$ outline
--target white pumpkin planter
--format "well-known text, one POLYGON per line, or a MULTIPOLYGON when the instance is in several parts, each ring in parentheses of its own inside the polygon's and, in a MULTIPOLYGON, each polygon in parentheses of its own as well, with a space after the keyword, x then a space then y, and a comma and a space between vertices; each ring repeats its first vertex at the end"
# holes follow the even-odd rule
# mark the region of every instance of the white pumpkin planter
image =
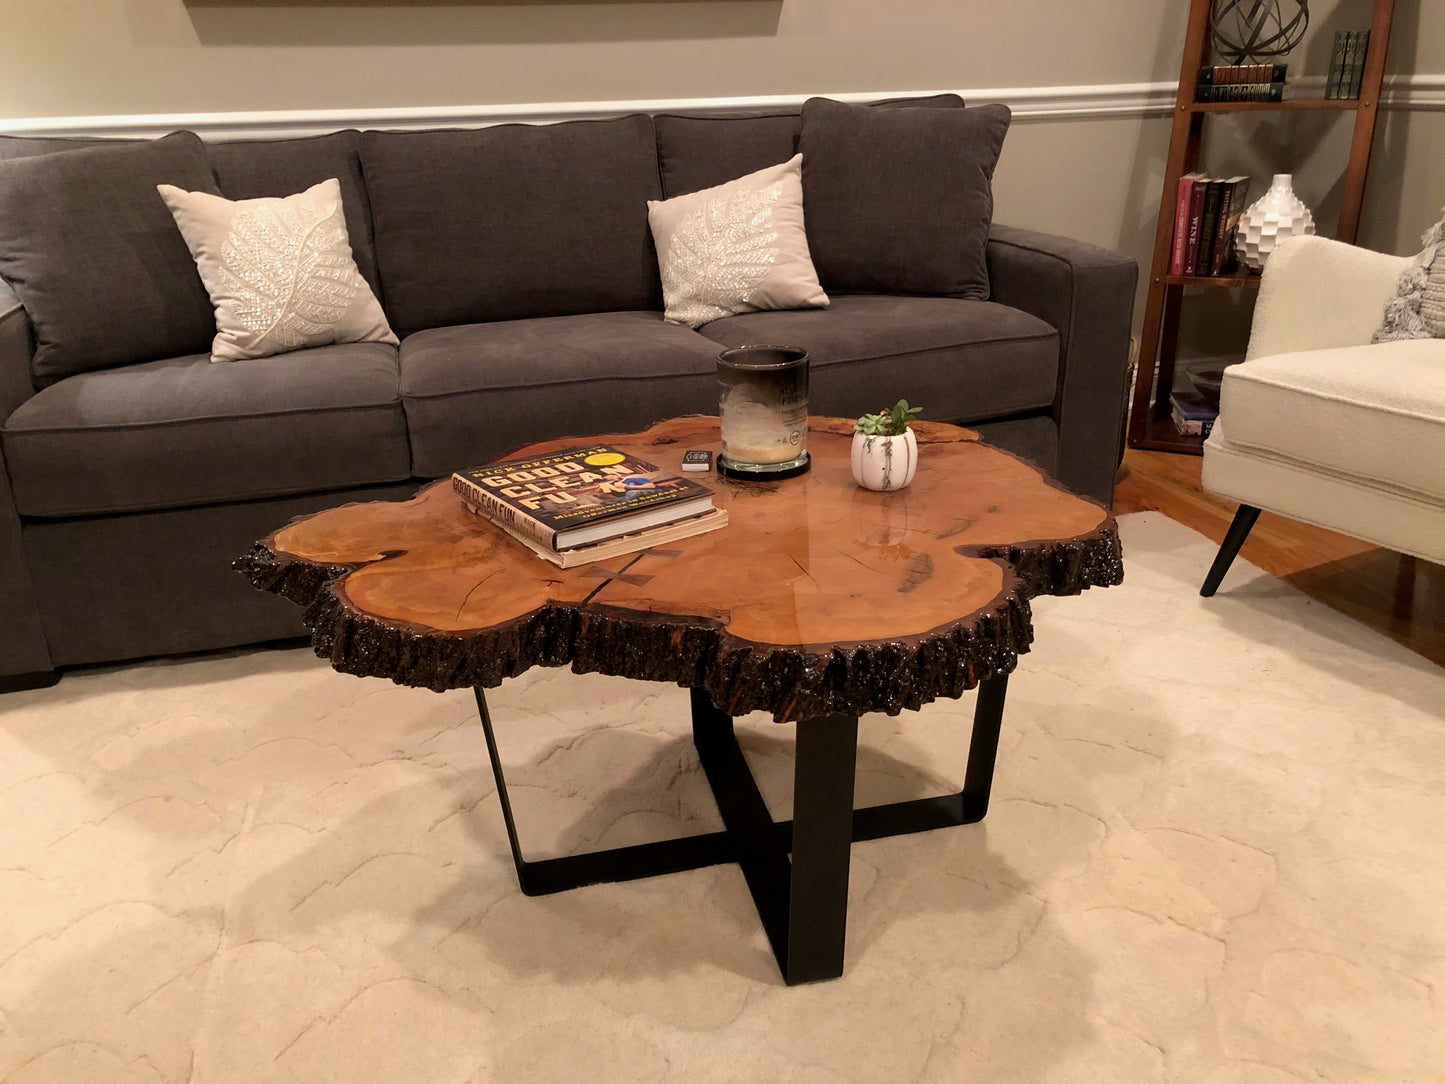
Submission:
POLYGON ((872 491, 891 491, 903 488, 911 482, 916 471, 918 457, 916 439, 912 429, 906 429, 903 434, 896 436, 869 435, 855 431, 851 448, 851 466, 854 479, 861 486, 872 491))

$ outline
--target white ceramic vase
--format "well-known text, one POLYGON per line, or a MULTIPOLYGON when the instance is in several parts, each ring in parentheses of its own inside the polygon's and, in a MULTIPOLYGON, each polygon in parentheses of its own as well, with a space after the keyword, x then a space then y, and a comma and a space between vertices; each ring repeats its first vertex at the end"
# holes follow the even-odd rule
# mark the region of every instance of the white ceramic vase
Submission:
POLYGON ((1262 270, 1267 258, 1279 242, 1287 237, 1315 234, 1315 227, 1312 211, 1294 194, 1291 174, 1274 175, 1269 190, 1245 210, 1238 223, 1236 231, 1236 250, 1241 263, 1255 272, 1262 270))
POLYGON ((916 472, 918 455, 915 435, 910 428, 898 436, 872 436, 859 432, 854 433, 851 449, 851 464, 853 477, 860 486, 873 491, 888 491, 901 489, 911 482, 916 472))

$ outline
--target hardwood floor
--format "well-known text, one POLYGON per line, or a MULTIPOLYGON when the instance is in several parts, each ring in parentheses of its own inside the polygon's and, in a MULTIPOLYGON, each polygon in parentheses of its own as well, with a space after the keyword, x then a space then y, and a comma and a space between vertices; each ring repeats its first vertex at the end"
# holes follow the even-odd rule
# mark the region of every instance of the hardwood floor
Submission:
MULTIPOLYGON (((1445 567, 1412 559, 1324 529, 1263 512, 1241 550, 1241 557, 1300 589, 1309 596, 1386 635, 1438 665, 1445 666, 1445 567)), ((1130 449, 1126 453, 1115 495, 1116 514, 1155 509, 1220 543, 1233 517, 1236 504, 1203 491, 1200 484, 1201 460, 1198 456, 1130 449)), ((1229 591, 1227 575, 1220 593, 1229 591)))

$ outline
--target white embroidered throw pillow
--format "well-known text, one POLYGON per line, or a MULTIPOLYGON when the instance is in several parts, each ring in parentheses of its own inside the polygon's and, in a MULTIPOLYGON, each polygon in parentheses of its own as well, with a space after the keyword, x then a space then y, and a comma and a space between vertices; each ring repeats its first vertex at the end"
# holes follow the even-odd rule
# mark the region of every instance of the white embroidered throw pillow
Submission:
POLYGON ((344 218, 339 180, 329 179, 293 196, 234 201, 165 184, 156 186, 191 252, 215 310, 216 332, 212 345, 212 362, 264 357, 303 348, 339 343, 372 341, 398 343, 374 295, 355 265, 344 218))
POLYGON ((649 220, 658 256, 668 322, 695 327, 726 316, 755 311, 828 306, 829 300, 820 284, 811 259, 804 226, 801 174, 802 155, 796 155, 788 162, 749 174, 723 185, 661 201, 648 201, 649 220))

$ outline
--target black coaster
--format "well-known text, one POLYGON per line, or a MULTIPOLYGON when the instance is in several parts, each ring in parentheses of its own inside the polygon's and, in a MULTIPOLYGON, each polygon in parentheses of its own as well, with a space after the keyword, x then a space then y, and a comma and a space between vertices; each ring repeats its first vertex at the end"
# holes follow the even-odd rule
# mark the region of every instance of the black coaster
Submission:
POLYGON ((774 467, 767 465, 742 467, 734 464, 725 456, 720 454, 716 461, 716 472, 725 477, 747 481, 767 481, 788 479, 810 471, 811 459, 808 453, 804 452, 799 463, 790 466, 774 467))

